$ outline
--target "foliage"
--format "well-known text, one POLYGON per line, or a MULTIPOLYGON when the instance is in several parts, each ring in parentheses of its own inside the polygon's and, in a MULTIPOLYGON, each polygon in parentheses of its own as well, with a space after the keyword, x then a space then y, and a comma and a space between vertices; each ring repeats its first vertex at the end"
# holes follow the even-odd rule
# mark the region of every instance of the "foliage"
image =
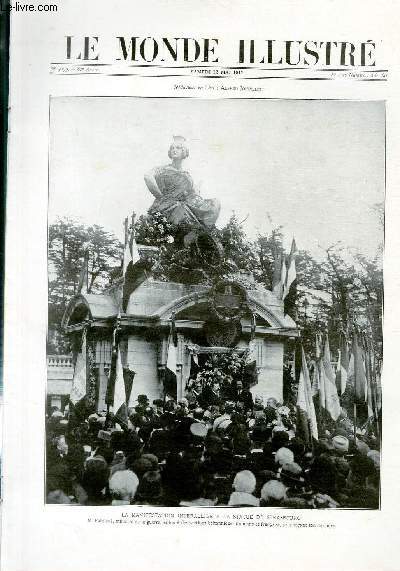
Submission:
POLYGON ((262 284, 268 289, 272 290, 276 278, 277 264, 283 254, 284 255, 283 241, 284 237, 281 226, 272 229, 271 235, 259 235, 254 246, 257 254, 258 262, 255 273, 255 277, 258 282, 262 284))
POLYGON ((198 373, 196 378, 192 382, 192 388, 195 387, 200 392, 206 387, 212 389, 215 393, 223 395, 230 394, 235 386, 237 381, 242 381, 246 363, 247 352, 240 354, 234 351, 229 353, 211 355, 205 362, 198 373))
POLYGON ((164 215, 157 212, 155 212, 150 215, 143 215, 139 217, 135 225, 135 238, 137 243, 159 247, 164 247, 173 242, 178 230, 176 226, 170 223, 164 215))
POLYGON ((240 271, 252 272, 258 262, 256 253, 254 250, 254 246, 247 238, 243 228, 236 218, 235 214, 233 214, 224 228, 220 232, 219 236, 224 250, 224 257, 226 261, 231 263, 240 271))
MULTIPOLYGON (((316 260, 308 251, 300 249, 296 255, 297 287, 293 314, 302 332, 302 342, 308 356, 315 357, 315 337, 317 333, 328 332, 333 355, 338 351, 340 332, 349 333, 354 326, 372 336, 378 357, 382 354, 382 316, 383 294, 381 251, 372 259, 348 251, 338 242, 326 250, 324 259, 316 260)), ((280 259, 285 253, 283 247, 284 235, 282 226, 273 227, 269 234, 259 236, 253 241, 248 239, 242 225, 234 214, 222 229, 214 230, 214 237, 220 241, 223 247, 223 260, 213 266, 206 257, 201 260, 193 254, 193 247, 183 242, 188 229, 174 226, 160 212, 139 217, 135 225, 135 236, 137 243, 159 247, 155 255, 152 272, 155 279, 176 281, 184 283, 204 283, 211 284, 223 277, 252 275, 255 282, 271 290, 280 274, 280 259)), ((115 237, 98 226, 86 226, 74 220, 60 219, 49 227, 49 324, 56 332, 67 302, 76 293, 85 247, 89 247, 89 291, 100 292, 120 271, 122 256, 122 245, 115 237)), ((289 367, 294 348, 289 343, 286 362, 289 367)), ((375 205, 375 209, 383 221, 382 205, 375 205)), ((250 280, 246 287, 255 287, 250 280)), ((293 386, 287 392, 293 394, 293 386)), ((53 349, 64 349, 60 346, 53 349)))
POLYGON ((52 352, 61 353, 68 350, 68 345, 60 331, 60 323, 67 304, 73 295, 77 294, 80 274, 83 263, 85 249, 89 250, 88 275, 88 291, 93 293, 101 291, 109 282, 112 276, 121 266, 123 246, 117 238, 97 225, 89 226, 80 223, 73 219, 62 218, 49 225, 48 242, 49 272, 49 345, 48 350, 52 352))

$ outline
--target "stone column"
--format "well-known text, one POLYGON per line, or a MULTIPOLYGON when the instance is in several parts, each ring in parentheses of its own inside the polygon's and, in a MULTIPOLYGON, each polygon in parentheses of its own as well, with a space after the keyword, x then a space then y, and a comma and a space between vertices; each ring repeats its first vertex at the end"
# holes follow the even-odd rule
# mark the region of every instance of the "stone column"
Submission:
POLYGON ((264 406, 268 397, 273 397, 282 403, 283 393, 283 356, 284 346, 282 341, 269 339, 260 339, 258 342, 257 360, 258 376, 258 383, 251 390, 252 394, 262 396, 264 401, 264 406))
POLYGON ((130 405, 133 406, 139 394, 146 394, 151 402, 155 399, 163 397, 163 388, 159 382, 157 351, 157 345, 156 341, 148 341, 142 335, 136 334, 130 334, 128 340, 127 366, 135 373, 131 394, 130 405))

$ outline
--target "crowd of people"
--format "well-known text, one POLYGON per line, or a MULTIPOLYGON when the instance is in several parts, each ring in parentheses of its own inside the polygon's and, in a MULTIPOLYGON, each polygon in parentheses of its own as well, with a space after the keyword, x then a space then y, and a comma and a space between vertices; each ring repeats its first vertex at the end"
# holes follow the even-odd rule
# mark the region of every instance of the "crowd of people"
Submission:
POLYGON ((310 508, 354 508, 379 509, 380 471, 380 444, 373 434, 359 431, 355 438, 351 422, 345 415, 328 430, 323 430, 318 440, 306 441, 301 438, 294 407, 280 405, 273 397, 264 402, 261 397, 252 398, 243 391, 244 397, 236 402, 232 401, 200 407, 196 398, 150 402, 146 395, 139 395, 136 406, 129 410, 129 418, 126 423, 109 413, 93 413, 78 419, 74 411, 53 409, 47 417, 46 480, 47 502, 82 505, 136 505, 182 507, 203 506, 310 508))

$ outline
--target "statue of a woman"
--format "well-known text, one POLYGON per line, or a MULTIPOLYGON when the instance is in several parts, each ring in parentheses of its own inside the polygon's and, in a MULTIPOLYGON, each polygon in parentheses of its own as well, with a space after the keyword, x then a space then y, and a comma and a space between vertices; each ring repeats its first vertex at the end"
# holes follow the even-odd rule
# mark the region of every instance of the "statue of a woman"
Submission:
POLYGON ((165 215, 169 222, 179 225, 184 225, 209 228, 215 225, 220 209, 219 201, 214 199, 203 199, 196 192, 192 178, 188 172, 182 169, 182 161, 190 155, 184 137, 173 137, 173 141, 168 151, 168 155, 172 162, 168 165, 155 168, 144 176, 145 181, 148 188, 156 199, 150 208, 149 213, 159 212, 165 215))

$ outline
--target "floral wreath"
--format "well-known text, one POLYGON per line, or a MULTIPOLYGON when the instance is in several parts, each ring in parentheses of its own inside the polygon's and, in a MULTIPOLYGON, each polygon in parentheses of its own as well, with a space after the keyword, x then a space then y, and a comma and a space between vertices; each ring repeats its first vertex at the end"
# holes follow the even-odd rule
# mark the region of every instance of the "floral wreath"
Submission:
POLYGON ((239 320, 244 314, 247 308, 247 293, 243 286, 239 284, 236 280, 231 280, 222 280, 217 282, 212 288, 209 295, 209 303, 211 311, 217 318, 220 321, 227 323, 231 323, 239 320), (241 298, 238 306, 234 312, 231 308, 220 305, 217 305, 217 296, 222 295, 220 290, 223 288, 225 289, 230 287, 235 289, 235 295, 237 295, 241 298))

